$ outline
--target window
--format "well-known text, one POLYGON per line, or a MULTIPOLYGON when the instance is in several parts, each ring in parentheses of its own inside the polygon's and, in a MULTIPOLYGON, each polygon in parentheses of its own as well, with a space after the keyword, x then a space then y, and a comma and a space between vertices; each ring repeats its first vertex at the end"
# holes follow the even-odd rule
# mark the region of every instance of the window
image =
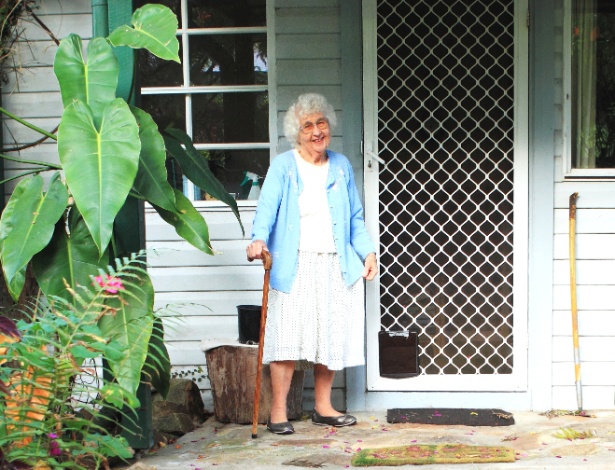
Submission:
MULTIPOLYGON (((573 170, 615 169, 615 3, 611 0, 570 0, 571 21, 570 42, 571 51, 570 68, 570 95, 571 99, 570 120, 570 142, 571 166, 573 170)), ((610 175, 615 173, 602 170, 599 174, 610 175)))
MULTIPOLYGON (((243 184, 246 171, 264 177, 268 167, 270 158, 266 16, 265 0, 165 0, 159 2, 171 8, 178 18, 181 64, 158 59, 145 51, 141 52, 138 60, 139 64, 142 108, 151 114, 161 129, 171 126, 185 130, 192 138, 195 146, 209 162, 210 168, 228 191, 240 199, 246 199, 251 184, 243 184)), ((170 160, 168 164, 169 178, 174 186, 183 190, 188 197, 195 200, 205 200, 207 196, 182 176, 180 167, 170 160)), ((135 9, 149 2, 139 0, 135 2, 135 9)))

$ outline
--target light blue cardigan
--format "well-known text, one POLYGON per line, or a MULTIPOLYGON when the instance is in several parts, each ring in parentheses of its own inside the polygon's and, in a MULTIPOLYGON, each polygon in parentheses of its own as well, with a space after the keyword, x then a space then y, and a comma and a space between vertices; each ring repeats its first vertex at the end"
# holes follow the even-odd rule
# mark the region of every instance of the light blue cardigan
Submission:
MULTIPOLYGON (((300 232, 300 219, 298 198, 303 188, 303 184, 299 176, 294 154, 292 150, 276 156, 272 161, 261 190, 252 229, 252 240, 264 240, 272 256, 272 266, 270 278, 270 287, 289 294, 296 275, 300 232)), ((329 163, 329 170, 327 182, 327 196, 330 209, 334 239, 345 283, 349 287, 360 278, 364 267, 363 263, 368 254, 376 251, 364 223, 363 210, 355 183, 353 170, 347 158, 339 153, 328 151, 329 163)))

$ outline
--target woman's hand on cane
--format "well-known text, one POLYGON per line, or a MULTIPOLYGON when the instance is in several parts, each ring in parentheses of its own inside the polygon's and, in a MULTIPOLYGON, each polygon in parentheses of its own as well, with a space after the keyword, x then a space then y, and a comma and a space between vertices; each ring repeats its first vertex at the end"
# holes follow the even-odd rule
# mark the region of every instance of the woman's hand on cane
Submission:
POLYGON ((265 242, 261 240, 255 240, 246 247, 246 253, 248 261, 252 261, 255 259, 261 259, 261 255, 263 250, 267 250, 267 246, 265 242))

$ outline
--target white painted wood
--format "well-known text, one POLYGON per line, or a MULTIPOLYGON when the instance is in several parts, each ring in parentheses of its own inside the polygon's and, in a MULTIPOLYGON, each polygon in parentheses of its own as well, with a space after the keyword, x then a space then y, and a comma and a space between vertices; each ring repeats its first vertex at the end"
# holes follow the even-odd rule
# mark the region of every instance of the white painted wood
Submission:
MULTIPOLYGON (((303 0, 275 0, 272 2, 277 9, 285 9, 298 8, 305 9, 307 3, 303 0)), ((323 7, 330 7, 339 5, 340 0, 314 0, 309 2, 309 6, 314 9, 319 10, 323 7)))
MULTIPOLYGON (((613 409, 613 398, 615 395, 615 386, 582 386, 583 410, 598 410, 613 409)), ((552 409, 571 410, 577 410, 578 406, 576 392, 576 386, 555 386, 552 391, 552 409)))
MULTIPOLYGON (((2 124, 4 128, 4 145, 13 145, 14 141, 22 144, 35 142, 40 139, 43 135, 20 124, 15 121, 3 119, 2 124)), ((43 129, 48 132, 52 132, 59 124, 61 111, 60 109, 57 117, 41 118, 37 118, 29 119, 28 121, 38 127, 43 129)), ((3 97, 3 103, 10 111, 10 102, 5 103, 3 97)))
POLYGON ((169 342, 166 344, 170 359, 173 366, 184 366, 205 365, 205 356, 200 346, 201 341, 184 341, 182 342, 169 342))
POLYGON ((612 191, 611 184, 598 181, 568 181, 564 183, 559 183, 555 185, 555 207, 559 209, 568 209, 569 205, 569 198, 572 193, 577 192, 578 196, 576 202, 577 208, 580 212, 584 209, 609 208, 615 207, 615 192, 612 191))
MULTIPOLYGON (((28 160, 40 161, 47 163, 58 163, 57 146, 55 141, 51 139, 48 139, 40 145, 16 152, 10 152, 11 156, 28 160)), ((12 169, 26 166, 27 165, 16 162, 5 160, 4 165, 5 169, 12 169)), ((12 148, 10 144, 6 144, 6 148, 12 148)), ((28 163, 28 167, 33 166, 28 163)))
MULTIPOLYGON (((613 294, 613 286, 592 286, 585 285, 577 287, 577 306, 578 310, 615 310, 615 297, 613 294)), ((554 310, 570 310, 571 306, 570 295, 570 288, 566 285, 555 285, 553 288, 553 306, 554 310)))
MULTIPOLYGON (((47 40, 35 41, 19 41, 14 44, 14 52, 11 61, 16 65, 26 68, 52 67, 58 47, 52 39, 47 40)), ((84 39, 83 44, 84 55, 86 55, 86 50, 90 40, 84 39)))
POLYGON ((51 66, 47 67, 39 67, 21 68, 16 73, 12 71, 7 75, 8 83, 2 85, 3 103, 6 103, 6 96, 15 93, 31 93, 55 91, 60 91, 59 84, 55 78, 51 66))
MULTIPOLYGON (((165 315, 198 316, 205 317, 210 315, 229 316, 237 316, 237 305, 261 305, 262 301, 262 290, 247 291, 243 290, 202 292, 157 292, 155 299, 155 309, 164 309, 165 315)), ((207 321, 204 317, 201 321, 207 321)))
POLYGON ((331 85, 340 83, 341 77, 341 67, 339 60, 325 59, 307 61, 299 60, 280 60, 277 65, 279 75, 278 79, 279 85, 295 85, 308 84, 312 87, 314 91, 319 90, 321 85, 331 85))
POLYGON ((287 34, 306 33, 316 35, 310 40, 315 42, 314 46, 317 47, 320 41, 320 35, 330 33, 339 33, 339 11, 337 5, 331 5, 327 8, 279 8, 276 20, 276 30, 277 34, 287 34))
POLYGON ((62 99, 59 92, 46 92, 42 93, 18 93, 14 94, 9 97, 3 97, 3 102, 8 99, 11 105, 11 112, 24 119, 29 121, 35 118, 47 118, 50 116, 61 116, 63 109, 62 99))
POLYGON ((222 265, 218 266, 171 268, 160 270, 152 270, 151 275, 156 292, 203 291, 201 292, 229 290, 233 291, 239 288, 243 290, 262 290, 263 268, 255 264, 251 266, 228 266, 222 265))
MULTIPOLYGON (((253 207, 244 208, 240 206, 240 216, 246 234, 242 234, 241 227, 236 218, 228 208, 221 210, 217 207, 213 206, 200 205, 195 203, 195 207, 203 216, 208 225, 211 240, 245 240, 247 245, 250 238, 254 209, 253 207)), ((156 241, 180 241, 174 228, 162 220, 153 209, 146 207, 145 218, 147 229, 147 238, 148 246, 154 247, 156 241)))
MULTIPOLYGON (((585 234, 581 233, 576 235, 575 251, 577 260, 615 260, 615 233, 597 234, 585 234)), ((568 234, 560 234, 554 235, 554 259, 569 260, 569 239, 568 234)))
MULTIPOLYGON (((615 386, 615 374, 605 373, 606 370, 615 370, 615 362, 581 362, 581 382, 583 386, 615 386)), ((574 362, 559 362, 553 364, 553 386, 570 385, 575 385, 575 369, 574 362)))
MULTIPOLYGON (((92 19, 90 14, 79 13, 77 14, 65 14, 59 15, 40 15, 39 18, 55 36, 60 40, 66 37, 70 34, 76 34, 87 39, 91 38, 92 32, 92 19)), ((50 35, 35 22, 24 22, 23 37, 31 41, 46 41, 50 39, 50 35)))
MULTIPOLYGON (((380 260, 379 227, 379 203, 378 199, 379 181, 378 176, 379 160, 371 157, 368 152, 378 155, 378 108, 377 79, 377 44, 376 23, 377 13, 375 0, 362 0, 363 20, 362 24, 363 40, 363 62, 364 138, 363 145, 364 163, 363 172, 365 201, 364 205, 366 226, 371 237, 375 241, 376 256, 380 260)), ((377 333, 380 329, 380 303, 379 298, 380 284, 379 275, 371 282, 366 284, 366 368, 357 380, 361 380, 366 386, 375 379, 375 374, 371 373, 379 360, 377 346, 378 342, 377 333)), ((362 397, 354 392, 351 396, 353 400, 352 407, 356 409, 369 409, 368 400, 369 393, 365 393, 362 397)))
MULTIPOLYGON (((277 94, 277 99, 279 107, 277 119, 280 124, 286 111, 290 105, 300 94, 305 92, 305 85, 286 85, 281 88, 277 94)), ((338 128, 343 115, 341 92, 341 87, 338 85, 324 85, 318 87, 319 92, 327 97, 328 100, 335 110, 338 120, 338 128)))
POLYGON ((91 14, 91 0, 70 0, 70 2, 66 2, 65 0, 41 0, 36 2, 36 6, 33 10, 37 15, 68 14, 84 13, 91 14))
POLYGON ((315 47, 313 35, 305 34, 290 34, 286 35, 282 34, 278 34, 277 60, 293 59, 299 57, 303 59, 323 59, 338 58, 340 54, 339 47, 339 36, 335 33, 323 33, 318 35, 318 46, 315 47))
POLYGON ((195 248, 186 241, 176 241, 154 242, 149 245, 148 264, 154 268, 190 266, 214 266, 223 263, 226 265, 247 265, 245 248, 249 241, 244 239, 234 240, 217 240, 212 242, 217 254, 213 256, 206 254, 195 248))
MULTIPOLYGON (((581 363, 592 362, 611 362, 615 361, 615 348, 613 348, 613 338, 608 336, 600 337, 579 337, 579 346, 581 363)), ((553 338, 553 363, 562 362, 574 362, 574 356, 572 337, 561 337, 557 336, 553 338)))
MULTIPOLYGON (((608 209, 603 208, 597 209, 588 209, 578 210, 576 214, 576 234, 584 233, 607 234, 611 234, 615 233, 615 205, 608 209)), ((568 209, 555 209, 554 230, 554 234, 569 234, 569 222, 568 209)))
POLYGON ((532 398, 530 393, 522 392, 515 393, 505 392, 442 392, 425 391, 421 392, 372 392, 366 395, 365 405, 361 409, 367 411, 380 411, 393 408, 413 408, 432 407, 441 408, 453 406, 463 408, 500 408, 510 411, 532 410, 532 398))
MULTIPOLYGON (((615 260, 581 260, 577 259, 575 263, 576 269, 576 282, 577 286, 586 285, 615 285, 615 260)), ((570 262, 567 260, 554 260, 554 284, 559 285, 570 285, 570 262)))
POLYGON ((193 316, 164 318, 163 320, 166 340, 170 342, 177 341, 200 341, 218 338, 238 338, 238 321, 236 316, 216 316, 210 315, 205 318, 197 316, 193 316))
MULTIPOLYGON (((578 316, 578 331, 580 336, 604 336, 615 337, 615 310, 595 311, 597 310, 581 310, 577 312, 578 316)), ((553 313, 553 336, 565 336, 572 337, 572 315, 570 309, 566 310, 555 310, 553 313)))

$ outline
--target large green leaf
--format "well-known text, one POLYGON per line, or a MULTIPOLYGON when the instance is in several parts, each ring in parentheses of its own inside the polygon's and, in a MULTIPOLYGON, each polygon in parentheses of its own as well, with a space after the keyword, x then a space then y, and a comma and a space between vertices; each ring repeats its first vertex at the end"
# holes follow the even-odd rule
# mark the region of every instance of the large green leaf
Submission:
POLYGON ((132 28, 127 25, 122 25, 112 32, 108 39, 115 46, 127 46, 137 49, 144 48, 160 58, 181 63, 178 55, 179 45, 176 35, 178 24, 177 18, 169 8, 163 5, 155 4, 148 4, 136 10, 131 19, 132 28))
POLYGON ((12 218, 15 206, 30 183, 29 178, 25 178, 18 183, 12 193, 1 215, 0 222, 0 255, 1 253, 4 241, 12 229, 13 224, 13 220, 12 218))
POLYGON ((74 301, 73 297, 66 289, 64 282, 74 289, 79 285, 86 286, 91 284, 91 276, 97 275, 100 269, 104 269, 108 263, 108 256, 106 252, 102 258, 81 215, 76 207, 72 207, 69 214, 67 224, 63 221, 57 222, 51 243, 33 258, 33 271, 38 284, 42 291, 47 297, 54 296, 61 297, 70 302, 74 301))
POLYGON ((59 81, 64 107, 68 107, 74 100, 80 100, 89 105, 93 113, 96 126, 98 126, 104 110, 107 105, 115 99, 119 73, 118 63, 112 48, 104 38, 94 38, 89 42, 87 50, 87 60, 83 57, 82 41, 79 36, 72 34, 61 41, 54 60, 54 72, 59 81))
POLYGON ((167 173, 165 164, 166 156, 164 141, 155 122, 149 114, 139 108, 130 107, 139 127, 139 136, 141 143, 141 150, 138 170, 134 185, 136 190, 148 201, 169 211, 175 211, 175 195, 173 189, 167 180, 167 173))
POLYGON ((194 207, 191 201, 186 198, 182 192, 174 189, 176 201, 176 210, 172 212, 164 209, 153 204, 153 206, 159 214, 166 222, 174 227, 177 234, 194 246, 205 253, 214 255, 210 240, 208 230, 208 226, 203 218, 194 207))
POLYGON ((3 241, 1 254, 3 271, 9 291, 14 300, 18 300, 24 285, 26 268, 33 256, 45 248, 51 239, 56 222, 60 219, 68 204, 68 191, 60 179, 60 174, 56 173, 52 179, 47 193, 42 193, 43 180, 40 174, 28 179, 13 206, 10 214, 11 220, 10 224, 11 228, 3 241))
POLYGON ((164 332, 162 320, 156 317, 154 324, 148 350, 148 354, 143 369, 144 380, 149 382, 161 395, 164 399, 167 396, 170 386, 171 364, 167 348, 164 342, 164 332))
POLYGON ((167 128, 164 132, 165 144, 169 152, 179 163, 186 177, 210 195, 228 205, 232 210, 240 224, 243 233, 245 233, 236 201, 224 187, 211 171, 207 160, 195 148, 190 137, 184 131, 174 128, 167 128))
POLYGON ((100 256, 104 252, 112 235, 114 221, 117 214, 125 202, 137 173, 141 145, 138 136, 138 126, 126 102, 118 97, 108 105, 103 114, 100 129, 96 128, 89 106, 81 101, 75 101, 65 109, 58 131, 58 147, 60 159, 64 169, 68 186, 99 250, 100 256))
POLYGON ((119 298, 113 298, 108 301, 108 305, 117 310, 112 314, 105 315, 98 321, 103 337, 107 338, 122 351, 126 352, 119 360, 109 360, 109 365, 115 378, 122 387, 134 395, 140 382, 141 373, 147 354, 154 321, 153 311, 154 299, 154 290, 150 277, 144 272, 138 272, 141 282, 139 286, 125 284, 125 290, 119 292, 119 298))

